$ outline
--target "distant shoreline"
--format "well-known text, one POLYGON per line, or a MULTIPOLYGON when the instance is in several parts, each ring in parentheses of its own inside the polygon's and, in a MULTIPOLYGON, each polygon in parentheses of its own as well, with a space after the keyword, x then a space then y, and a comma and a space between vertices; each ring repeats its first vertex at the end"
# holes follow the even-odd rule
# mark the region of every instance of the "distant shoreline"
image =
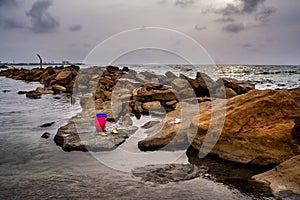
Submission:
MULTIPOLYGON (((299 66, 300 68, 300 64, 238 64, 226 63, 206 64, 201 63, 199 64, 193 63, 189 64, 177 63, 170 63, 152 64, 132 63, 119 63, 114 65, 117 65, 115 66, 129 65, 129 66, 133 65, 137 65, 141 66, 145 65, 147 66, 152 65, 150 66, 161 65, 165 65, 170 66, 172 65, 189 66, 193 65, 198 66, 198 65, 201 66, 284 66, 299 66)), ((73 62, 66 62, 62 61, 64 62, 43 62, 42 64, 46 66, 55 66, 55 65, 59 66, 80 65, 88 65, 95 66, 97 65, 102 66, 106 66, 109 64, 105 63, 93 64, 89 63, 73 62)), ((21 65, 30 66, 39 66, 40 64, 41 63, 35 62, 20 62, 16 63, 6 62, 0 62, 0 66, 23 66, 21 65)))
MULTIPOLYGON (((56 63, 52 62, 51 63, 49 62, 44 62, 46 63, 41 63, 46 66, 61 65, 84 65, 84 63, 74 63, 68 62, 69 63, 58 62, 54 62, 56 63)), ((23 62, 25 63, 1 63, 2 67, 3 65, 8 66, 24 66, 22 65, 30 66, 35 65, 39 66, 41 64, 39 63, 27 63, 23 62)))

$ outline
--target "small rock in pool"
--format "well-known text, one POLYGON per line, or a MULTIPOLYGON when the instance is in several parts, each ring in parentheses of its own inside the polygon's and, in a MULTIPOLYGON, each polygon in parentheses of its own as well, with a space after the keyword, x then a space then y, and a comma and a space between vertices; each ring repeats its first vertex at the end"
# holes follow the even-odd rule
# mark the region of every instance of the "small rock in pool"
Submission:
POLYGON ((24 91, 18 91, 17 95, 18 94, 26 94, 28 92, 24 91))
POLYGON ((40 126, 41 127, 47 127, 51 126, 56 122, 48 122, 50 123, 46 123, 40 126))
POLYGON ((11 90, 2 90, 2 92, 7 93, 7 92, 11 92, 11 90))
POLYGON ((34 91, 28 91, 30 92, 26 92, 26 97, 33 99, 40 99, 42 94, 40 92, 34 91))
POLYGON ((42 138, 48 139, 50 137, 50 133, 48 132, 46 132, 42 134, 41 137, 42 138))

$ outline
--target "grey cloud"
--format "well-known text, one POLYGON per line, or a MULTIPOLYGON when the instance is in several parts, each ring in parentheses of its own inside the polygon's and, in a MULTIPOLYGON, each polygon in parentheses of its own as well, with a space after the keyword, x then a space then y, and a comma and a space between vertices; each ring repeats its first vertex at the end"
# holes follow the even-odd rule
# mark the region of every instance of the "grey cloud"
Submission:
POLYGON ((20 28, 24 28, 25 26, 22 22, 15 19, 15 16, 11 15, 11 10, 17 7, 18 4, 16 0, 0 0, 0 26, 6 29, 13 29, 20 28))
POLYGON ((73 25, 69 27, 70 32, 71 31, 75 31, 73 32, 78 31, 79 31, 83 28, 82 27, 81 25, 73 25))
POLYGON ((240 12, 240 11, 239 7, 236 6, 232 4, 227 4, 227 6, 226 7, 216 11, 217 14, 223 14, 221 15, 228 17, 226 16, 237 14, 241 13, 240 12))
POLYGON ((245 28, 245 26, 243 24, 239 23, 232 23, 234 24, 229 24, 223 27, 223 30, 230 33, 238 33, 244 30, 245 28))
POLYGON ((276 10, 273 8, 265 8, 265 9, 261 11, 256 14, 256 19, 262 21, 264 21, 268 19, 270 15, 274 13, 276 10))
POLYGON ((198 24, 193 28, 198 31, 202 31, 208 28, 206 27, 208 26, 202 26, 199 24, 198 24))
POLYGON ((0 0, 0 7, 7 6, 16 6, 17 5, 17 1, 15 0, 0 0))
POLYGON ((264 0, 241 0, 243 6, 242 11, 248 13, 252 13, 258 9, 259 5, 261 5, 266 1, 264 0))
POLYGON ((242 47, 246 48, 250 48, 253 47, 253 44, 249 43, 246 43, 242 44, 242 47))
POLYGON ((236 20, 230 17, 225 17, 227 18, 219 18, 214 21, 216 22, 225 23, 229 22, 233 22, 236 20))
POLYGON ((224 16, 224 18, 228 18, 230 16, 240 15, 247 14, 254 14, 256 20, 264 20, 270 16, 274 11, 275 13, 275 9, 273 8, 266 7, 264 3, 267 1, 265 0, 236 0, 240 2, 237 4, 227 4, 227 6, 225 8, 219 9, 215 11, 216 14, 220 14, 224 16))
POLYGON ((7 18, 2 18, 0 21, 1 26, 7 29, 25 28, 25 25, 21 22, 13 19, 7 18))
POLYGON ((186 7, 190 5, 193 5, 194 4, 194 0, 176 0, 175 2, 175 6, 186 7))
POLYGON ((275 8, 266 7, 265 4, 266 0, 236 0, 236 4, 227 4, 227 6, 223 8, 214 11, 215 14, 221 15, 221 18, 219 18, 214 22, 219 22, 226 23, 231 22, 231 24, 229 24, 223 27, 224 32, 234 33, 238 33, 244 30, 245 30, 245 26, 241 23, 238 23, 238 22, 242 15, 249 15, 253 17, 253 20, 258 21, 255 23, 264 23, 269 18, 271 14, 275 12, 275 8))
POLYGON ((57 30, 59 26, 59 21, 54 18, 51 14, 47 12, 48 8, 52 5, 52 1, 50 0, 39 0, 35 2, 32 7, 26 14, 27 16, 31 17, 31 20, 32 26, 30 27, 31 31, 35 32, 36 33, 49 33, 53 32, 57 30))

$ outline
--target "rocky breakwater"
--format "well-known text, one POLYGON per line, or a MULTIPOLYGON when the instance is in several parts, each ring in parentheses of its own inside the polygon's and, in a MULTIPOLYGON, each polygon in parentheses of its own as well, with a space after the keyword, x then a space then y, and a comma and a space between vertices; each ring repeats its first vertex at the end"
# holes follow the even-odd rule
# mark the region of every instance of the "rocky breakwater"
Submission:
MULTIPOLYGON (((162 105, 167 112, 165 117, 161 123, 156 126, 161 128, 155 134, 151 134, 148 138, 141 140, 138 144, 139 149, 143 151, 163 149, 186 149, 189 145, 187 139, 187 132, 191 125, 192 117, 207 111, 211 108, 212 101, 215 103, 217 99, 229 99, 238 95, 236 93, 247 93, 256 87, 252 84, 232 79, 226 79, 226 84, 223 85, 223 78, 215 81, 205 74, 198 72, 194 79, 181 75, 178 77, 169 72, 165 75, 171 79, 170 84, 170 90, 173 96, 167 102, 160 98, 160 101, 150 103, 156 106, 157 104, 162 105), (172 104, 172 107, 168 106, 172 104)), ((139 99, 150 101, 152 96, 148 89, 145 87, 139 90, 133 95, 140 93, 138 91, 146 91, 141 94, 146 94, 139 99)), ((197 128, 195 127, 190 128, 195 132, 197 132, 197 128)), ((166 96, 166 98, 170 96, 166 96)))
POLYGON ((28 82, 33 81, 39 82, 44 85, 45 88, 39 87, 35 90, 31 91, 20 91, 19 94, 26 94, 27 97, 32 98, 40 98, 42 94, 51 94, 64 92, 68 93, 72 93, 75 78, 78 72, 79 68, 78 66, 69 66, 67 67, 55 67, 39 68, 27 69, 19 68, 11 68, 4 70, 0 71, 0 76, 5 76, 12 79, 28 81, 28 82))
POLYGON ((94 67, 82 70, 78 76, 75 83, 74 88, 75 95, 80 95, 80 104, 82 108, 82 112, 69 120, 68 124, 58 129, 58 131, 54 138, 55 143, 59 146, 61 146, 64 151, 105 151, 112 150, 121 144, 138 129, 132 126, 132 120, 128 115, 117 118, 114 117, 114 114, 111 99, 112 91, 121 76, 127 73, 128 69, 126 68, 120 69, 117 67, 109 66, 106 68, 94 67), (108 136, 100 136, 95 130, 94 119, 96 113, 107 113, 107 120, 106 129, 108 132, 108 136), (118 134, 112 134, 108 131, 114 129, 118 129, 118 134), (94 92, 92 95, 89 93, 94 92))
MULTIPOLYGON (((113 66, 109 66, 105 68, 94 67, 80 70, 75 81, 73 93, 80 95, 80 102, 83 109, 82 113, 71 119, 69 123, 65 126, 60 128, 55 138, 55 142, 65 150, 86 150, 86 148, 95 150, 100 149, 111 150, 124 142, 126 138, 136 130, 136 127, 131 127, 132 121, 129 115, 133 114, 138 118, 145 114, 157 115, 164 117, 166 114, 176 110, 181 106, 177 103, 183 99, 193 99, 198 103, 197 96, 210 96, 206 84, 210 83, 214 95, 220 91, 220 84, 214 81, 204 74, 198 73, 195 79, 191 79, 182 75, 178 76, 169 71, 164 75, 158 75, 148 72, 142 72, 138 73, 125 67, 123 69, 113 66), (108 115, 107 120, 110 124, 108 126, 120 127, 126 125, 125 129, 131 133, 111 135, 105 138, 96 137, 102 142, 93 142, 94 138, 83 138, 93 132, 92 136, 95 137, 93 126, 94 128, 93 120, 96 113, 105 113, 108 115), (202 94, 200 90, 206 90, 202 94), (107 141, 102 144, 103 140, 107 141), (192 87, 190 82, 193 82, 192 87)), ((236 95, 235 91, 226 87, 226 94, 228 98, 236 95)))

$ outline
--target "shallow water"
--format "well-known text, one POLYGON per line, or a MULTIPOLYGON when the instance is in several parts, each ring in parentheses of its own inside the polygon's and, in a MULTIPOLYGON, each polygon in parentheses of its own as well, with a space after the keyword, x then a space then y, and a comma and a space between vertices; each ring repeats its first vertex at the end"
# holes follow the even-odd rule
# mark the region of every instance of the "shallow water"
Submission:
POLYGON ((1 139, 0 144, 1 151, 0 164, 0 198, 3 199, 67 199, 72 198, 79 199, 83 198, 110 199, 114 199, 118 198, 123 199, 159 199, 163 198, 190 199, 251 199, 234 189, 230 189, 225 185, 201 178, 182 182, 159 185, 151 183, 145 183, 130 173, 121 172, 110 168, 102 164, 87 152, 65 152, 53 143, 53 138, 58 128, 66 123, 67 119, 74 115, 81 110, 77 104, 71 105, 69 96, 63 95, 43 95, 41 99, 28 99, 23 95, 16 94, 20 90, 27 90, 34 89, 40 84, 34 83, 28 83, 0 77, 0 91, 7 90, 11 91, 0 93, 0 102, 1 106, 0 121, 1 125, 0 130, 1 139), (45 128, 41 128, 40 125, 52 121, 56 122, 52 126, 45 128), (51 133, 51 139, 44 139, 40 137, 46 131, 51 133), (53 98, 58 96, 60 99, 53 98))

